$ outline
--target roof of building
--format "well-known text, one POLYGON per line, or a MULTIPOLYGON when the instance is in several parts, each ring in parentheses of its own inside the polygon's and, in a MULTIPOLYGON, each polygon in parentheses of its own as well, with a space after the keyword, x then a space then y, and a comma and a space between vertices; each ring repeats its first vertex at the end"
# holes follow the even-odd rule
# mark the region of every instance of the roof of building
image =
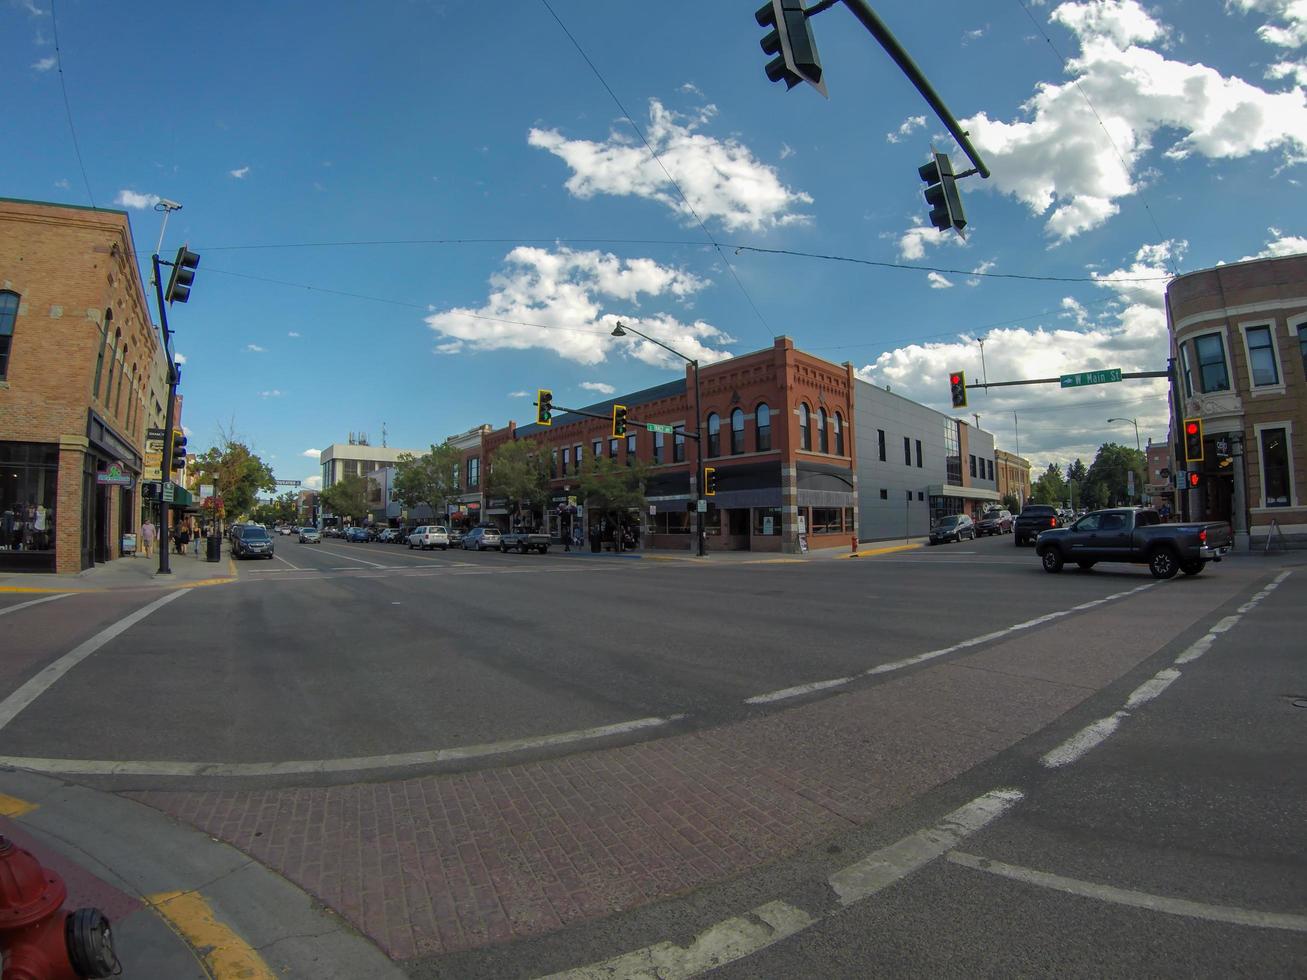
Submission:
MULTIPOLYGON (((635 392, 614 396, 601 402, 586 406, 580 406, 579 411, 589 412, 605 418, 611 416, 613 406, 618 404, 631 407, 683 394, 686 390, 686 382, 683 377, 674 381, 635 392)), ((554 414, 551 426, 542 426, 534 422, 516 428, 517 436, 523 436, 558 430, 559 428, 587 421, 587 416, 570 413, 554 414)))

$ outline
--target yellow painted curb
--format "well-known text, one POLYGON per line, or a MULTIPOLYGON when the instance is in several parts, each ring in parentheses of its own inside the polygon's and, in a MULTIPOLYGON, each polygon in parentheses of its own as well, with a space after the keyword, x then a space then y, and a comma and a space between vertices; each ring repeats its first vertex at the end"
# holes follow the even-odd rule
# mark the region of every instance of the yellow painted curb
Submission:
POLYGON ((764 564, 787 563, 804 563, 810 559, 798 558, 771 558, 765 559, 743 560, 738 562, 738 564, 764 564))
POLYGON ((5 794, 0 793, 0 816, 11 818, 16 818, 37 809, 37 805, 5 794))
POLYGON ((176 584, 167 587, 174 589, 188 588, 227 584, 238 580, 234 577, 218 577, 176 584))
POLYGON ((908 544, 903 545, 860 551, 839 556, 842 559, 869 557, 917 549, 923 546, 920 544, 908 544))
POLYGON ((253 948, 227 925, 218 921, 204 898, 194 891, 169 891, 146 896, 146 900, 187 942, 215 980, 276 980, 277 976, 253 948))
POLYGON ((229 575, 233 578, 237 577, 237 567, 233 557, 229 556, 228 562, 229 566, 229 575))
POLYGON ((686 557, 645 555, 642 560, 650 561, 673 562, 697 562, 703 560, 696 557, 686 557))
POLYGON ((54 588, 11 586, 0 586, 0 593, 76 593, 102 591, 97 589, 54 588))

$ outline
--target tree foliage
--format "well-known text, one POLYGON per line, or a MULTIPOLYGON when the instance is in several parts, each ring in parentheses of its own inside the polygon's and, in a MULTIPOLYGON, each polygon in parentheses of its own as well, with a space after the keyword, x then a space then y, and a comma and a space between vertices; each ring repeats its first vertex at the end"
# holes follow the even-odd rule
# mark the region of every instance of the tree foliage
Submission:
POLYGON ((349 518, 356 523, 361 523, 370 512, 368 496, 368 478, 361 476, 346 476, 336 483, 322 490, 320 496, 322 506, 338 517, 349 518))
POLYGON ((632 509, 643 510, 646 505, 645 490, 649 468, 640 462, 630 466, 623 465, 610 458, 596 458, 578 480, 578 495, 589 507, 597 509, 606 516, 621 523, 627 522, 627 512, 632 509))
POLYGON ((250 513, 251 519, 257 523, 268 525, 296 523, 298 516, 298 501, 295 492, 287 492, 268 501, 260 501, 255 504, 250 513))
POLYGON ((1067 484, 1063 478, 1059 467, 1054 463, 1050 463, 1045 471, 1032 485, 1032 491, 1031 498, 1033 502, 1058 506, 1062 505, 1067 497, 1067 484))
POLYGON ((1135 500, 1141 499, 1146 475, 1146 459, 1144 453, 1115 443, 1105 443, 1100 448, 1088 471, 1085 498, 1089 499, 1092 491, 1096 506, 1112 506, 1132 502, 1129 492, 1128 473, 1133 471, 1135 475, 1135 500))
POLYGON ((543 451, 538 451, 525 441, 512 441, 503 444, 495 450, 485 477, 486 491, 489 496, 506 498, 508 510, 518 519, 524 512, 530 517, 528 524, 537 525, 537 516, 542 517, 549 500, 549 476, 543 451))
POLYGON ((409 509, 425 505, 442 519, 447 512, 448 503, 458 497, 461 492, 457 468, 461 461, 461 452, 449 443, 432 445, 430 452, 417 456, 405 452, 398 457, 393 487, 394 497, 409 509))
POLYGON ((245 514, 254 506, 258 492, 276 490, 275 478, 271 469, 243 442, 224 432, 218 444, 196 457, 194 465, 200 483, 215 484, 217 494, 223 498, 224 510, 228 516, 235 517, 245 514))

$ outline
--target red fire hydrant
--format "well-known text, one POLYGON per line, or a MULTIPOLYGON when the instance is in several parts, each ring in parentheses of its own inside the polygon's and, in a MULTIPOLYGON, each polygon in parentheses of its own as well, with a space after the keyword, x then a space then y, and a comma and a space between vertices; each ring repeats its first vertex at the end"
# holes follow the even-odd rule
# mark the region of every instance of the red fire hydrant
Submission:
POLYGON ((87 908, 70 911, 62 907, 68 890, 59 874, 46 868, 29 852, 16 846, 6 837, 0 835, 0 961, 3 980, 73 980, 110 977, 121 969, 113 949, 112 936, 107 918, 99 909, 87 908))

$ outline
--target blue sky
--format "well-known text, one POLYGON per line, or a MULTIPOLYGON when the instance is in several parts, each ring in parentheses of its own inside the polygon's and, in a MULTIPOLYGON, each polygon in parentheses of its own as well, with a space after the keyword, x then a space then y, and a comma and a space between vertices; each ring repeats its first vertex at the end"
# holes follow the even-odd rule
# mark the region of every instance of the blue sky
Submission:
MULTIPOLYGON (((159 239, 158 197, 183 203, 166 228, 165 257, 184 241, 203 256, 190 303, 172 310, 192 445, 201 448, 231 425, 287 479, 317 476, 315 451, 355 430, 417 448, 479 424, 531 419, 534 389, 549 386, 563 406, 660 383, 680 371, 658 351, 607 337, 618 317, 708 361, 768 346, 777 334, 926 404, 947 408, 947 370, 980 376, 980 338, 990 381, 1105 368, 1164 369, 1167 350, 1161 300, 1166 275, 1258 255, 1307 250, 1307 11, 1292 0, 879 3, 875 6, 971 133, 994 176, 961 182, 969 223, 966 242, 931 230, 916 171, 934 142, 965 160, 896 67, 841 5, 812 19, 831 97, 767 82, 752 2, 638 4, 529 0, 502 4, 234 2, 200 7, 5 0, 0 18, 9 56, 0 67, 10 133, 4 196, 127 209, 143 263, 159 239), (902 269, 749 250, 782 249, 913 267, 902 269)), ((1012 450, 1018 413, 1021 451, 1041 467, 1134 435, 1108 416, 1137 417, 1143 437, 1165 438, 1165 397, 1160 384, 1137 382, 1068 391, 1040 386, 972 396, 971 411, 1012 450)))

